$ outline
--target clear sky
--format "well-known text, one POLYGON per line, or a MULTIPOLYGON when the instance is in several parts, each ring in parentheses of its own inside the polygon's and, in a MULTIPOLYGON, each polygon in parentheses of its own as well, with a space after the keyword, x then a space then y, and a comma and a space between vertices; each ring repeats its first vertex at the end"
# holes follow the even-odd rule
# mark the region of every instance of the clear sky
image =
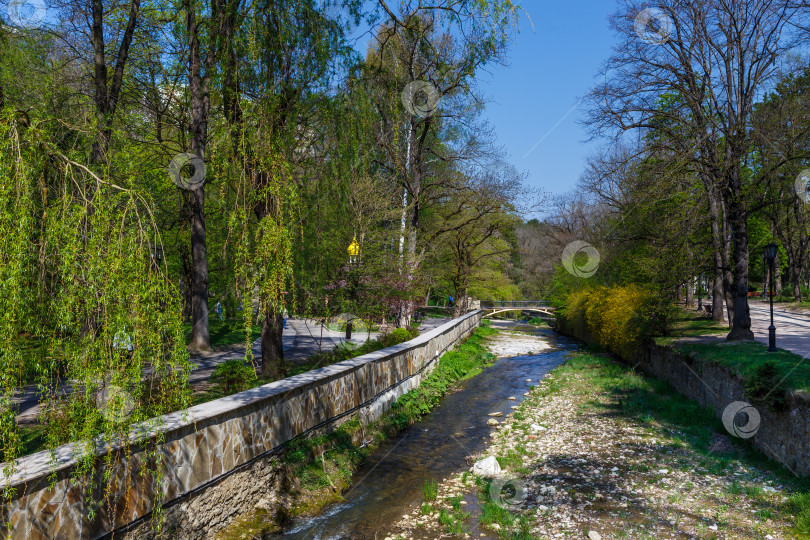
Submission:
MULTIPOLYGON (((594 84, 600 67, 612 52, 615 36, 608 26, 608 16, 616 10, 615 0, 524 0, 519 32, 515 37, 508 53, 509 65, 501 67, 492 66, 484 73, 478 73, 479 86, 489 100, 484 114, 495 130, 499 144, 507 151, 506 161, 527 174, 527 184, 550 194, 562 194, 574 188, 583 170, 586 157, 596 149, 597 143, 584 143, 588 136, 584 127, 577 122, 583 118, 580 100, 594 84)), ((362 24, 353 31, 356 49, 364 55, 370 36, 367 25, 362 24)), ((330 5, 336 0, 323 0, 330 5)))
POLYGON ((585 159, 596 147, 596 143, 583 143, 589 137, 584 127, 577 122, 584 116, 578 102, 595 82, 599 68, 611 52, 615 37, 608 27, 608 15, 617 9, 613 0, 583 0, 575 2, 532 0, 523 4, 534 25, 534 32, 526 15, 522 17, 520 32, 509 53, 510 65, 493 69, 480 80, 481 87, 492 100, 487 106, 486 115, 496 132, 500 143, 508 153, 508 161, 519 169, 528 173, 528 184, 557 195, 573 189, 584 167, 585 159))

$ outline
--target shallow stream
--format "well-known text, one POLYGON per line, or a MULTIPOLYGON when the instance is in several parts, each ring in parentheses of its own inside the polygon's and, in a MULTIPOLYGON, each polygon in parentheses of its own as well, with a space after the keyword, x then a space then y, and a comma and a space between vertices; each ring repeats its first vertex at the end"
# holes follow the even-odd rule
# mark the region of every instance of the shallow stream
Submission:
MULTIPOLYGON (((498 355, 523 354, 519 356, 501 358, 477 376, 461 383, 430 414, 395 438, 382 444, 356 472, 350 489, 343 495, 345 500, 327 507, 319 516, 295 521, 282 537, 306 540, 345 539, 360 540, 385 538, 393 524, 422 502, 422 486, 425 479, 438 481, 470 466, 465 459, 485 450, 492 428, 485 425, 491 412, 510 413, 512 407, 524 399, 523 394, 550 370, 563 363, 569 351, 577 347, 576 342, 547 329, 493 321, 493 326, 507 332, 518 331, 532 336, 502 334, 492 348, 498 355)), ((474 536, 481 538, 479 531, 471 530, 474 536)))

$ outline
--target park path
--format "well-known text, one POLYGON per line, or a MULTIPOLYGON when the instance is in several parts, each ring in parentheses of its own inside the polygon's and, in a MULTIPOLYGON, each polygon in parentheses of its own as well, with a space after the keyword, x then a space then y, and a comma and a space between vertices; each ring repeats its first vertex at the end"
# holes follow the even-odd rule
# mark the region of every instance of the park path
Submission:
MULTIPOLYGON (((330 331, 313 319, 288 319, 287 327, 283 333, 283 339, 285 358, 294 363, 304 363, 309 356, 322 351, 331 351, 336 345, 345 341, 345 336, 343 332, 330 331)), ((217 365, 228 360, 244 358, 246 347, 237 345, 220 348, 210 353, 190 353, 190 360, 193 365, 189 378, 189 384, 193 387, 206 383, 214 371, 217 365)), ((36 421, 39 410, 40 399, 35 385, 28 385, 14 398, 19 404, 17 421, 21 423, 31 423, 36 421)), ((421 333, 427 332, 449 320, 444 318, 430 318, 424 320, 420 328, 421 333)), ((350 341, 356 344, 364 343, 368 339, 375 339, 379 334, 375 332, 355 332, 350 341)), ((260 340, 258 339, 251 344, 254 358, 261 358, 261 349, 260 340)), ((74 391, 73 385, 67 381, 60 384, 59 392, 66 394, 74 391)))
MULTIPOLYGON (((787 350, 806 358, 810 358, 810 319, 807 315, 790 312, 778 306, 774 306, 774 325, 776 329, 776 343, 778 348, 787 350)), ((768 344, 768 329, 770 325, 770 310, 767 302, 749 302, 750 313, 752 322, 752 330, 755 335, 755 340, 768 344)))
MULTIPOLYGON (((776 330, 776 342, 777 348, 789 351, 805 358, 810 358, 810 315, 788 311, 782 306, 774 305, 774 323, 776 330)), ((768 302, 753 300, 749 300, 749 308, 751 320, 751 327, 756 341, 767 344, 769 339, 770 311, 768 302)), ((725 333, 721 334, 682 338, 678 342, 688 343, 704 343, 725 342, 725 333)), ((724 314, 726 313, 724 303, 724 314)))

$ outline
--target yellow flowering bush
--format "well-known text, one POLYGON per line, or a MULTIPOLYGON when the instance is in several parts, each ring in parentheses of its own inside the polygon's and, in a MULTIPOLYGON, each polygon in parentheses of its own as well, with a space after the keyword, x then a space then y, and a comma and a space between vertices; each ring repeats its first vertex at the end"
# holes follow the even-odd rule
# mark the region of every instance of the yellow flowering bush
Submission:
POLYGON ((586 288, 571 292, 567 297, 562 317, 567 327, 576 334, 587 339, 591 339, 617 354, 628 359, 635 356, 646 339, 655 335, 666 334, 674 309, 670 302, 655 295, 652 291, 635 284, 609 287, 601 286, 586 288))

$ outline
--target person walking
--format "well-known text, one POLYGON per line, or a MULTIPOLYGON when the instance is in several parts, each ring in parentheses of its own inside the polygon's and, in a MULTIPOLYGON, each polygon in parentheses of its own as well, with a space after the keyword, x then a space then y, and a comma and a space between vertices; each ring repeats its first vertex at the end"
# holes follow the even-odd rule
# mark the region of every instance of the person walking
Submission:
POLYGON ((215 306, 215 310, 219 320, 221 321, 223 320, 222 311, 222 306, 220 301, 218 301, 215 306))
POLYGON ((283 313, 282 318, 283 316, 282 324, 282 328, 286 330, 286 326, 288 317, 288 312, 286 308, 286 306, 283 311, 283 313))

